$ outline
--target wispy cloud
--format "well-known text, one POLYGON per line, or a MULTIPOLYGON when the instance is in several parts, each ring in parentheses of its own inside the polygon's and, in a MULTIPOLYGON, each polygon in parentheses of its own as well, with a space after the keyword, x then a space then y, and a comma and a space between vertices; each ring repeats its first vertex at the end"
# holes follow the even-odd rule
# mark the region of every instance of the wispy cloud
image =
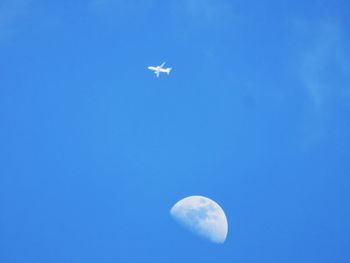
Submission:
POLYGON ((139 17, 144 14, 148 12, 154 3, 154 0, 141 1, 133 0, 91 0, 89 4, 89 10, 94 14, 101 17, 101 18, 106 19, 110 22, 114 22, 121 23, 131 21, 135 19, 135 17, 139 17))
POLYGON ((27 12, 28 7, 30 4, 30 0, 4 0, 0 2, 0 41, 6 39, 13 34, 16 30, 16 21, 26 14, 27 12))
MULTIPOLYGON (((340 124, 335 120, 340 119, 339 112, 350 113, 350 57, 349 40, 345 34, 345 28, 339 21, 333 20, 327 20, 311 21, 299 20, 294 22, 294 31, 293 42, 296 46, 296 68, 297 76, 306 95, 308 103, 305 109, 305 138, 308 145, 316 143, 328 138, 342 137, 348 135, 343 134, 340 129, 334 129, 334 125, 340 124)), ((348 121, 344 120, 341 125, 348 121)))
POLYGON ((309 31, 305 46, 301 52, 299 66, 299 77, 308 94, 314 110, 318 111, 323 109, 330 103, 339 97, 346 98, 350 100, 349 94, 350 90, 350 62, 349 51, 345 43, 343 28, 337 23, 329 21, 324 21, 316 26, 309 27, 305 30, 309 31))
POLYGON ((223 25, 227 24, 232 21, 235 16, 232 5, 231 6, 230 1, 222 0, 200 0, 202 1, 194 0, 178 0, 173 2, 173 10, 175 15, 184 15, 189 21, 192 25, 201 26, 207 26, 209 25, 214 26, 223 25))

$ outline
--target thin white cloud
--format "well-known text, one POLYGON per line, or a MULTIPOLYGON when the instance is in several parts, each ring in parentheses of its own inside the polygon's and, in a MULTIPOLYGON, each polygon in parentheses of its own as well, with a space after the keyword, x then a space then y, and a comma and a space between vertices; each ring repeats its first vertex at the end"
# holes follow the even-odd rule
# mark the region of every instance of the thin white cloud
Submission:
POLYGON ((338 97, 347 98, 349 99, 350 83, 349 53, 344 41, 344 33, 341 26, 333 22, 328 21, 324 21, 316 26, 308 27, 309 35, 312 39, 307 39, 307 43, 304 49, 301 53, 299 67, 299 77, 309 96, 315 111, 321 110, 338 97))
POLYGON ((293 42, 296 46, 296 62, 295 66, 298 78, 302 88, 307 96, 307 103, 304 116, 305 123, 304 138, 304 145, 311 146, 319 143, 328 138, 348 136, 334 128, 334 121, 339 113, 339 109, 350 113, 350 58, 349 39, 346 38, 344 26, 339 21, 333 20, 322 20, 314 21, 296 20, 294 24, 293 42))
POLYGON ((137 17, 138 18, 148 12, 153 5, 154 4, 154 0, 139 1, 135 0, 91 0, 88 6, 90 12, 104 19, 108 20, 108 22, 113 22, 120 23, 132 21, 137 17))
POLYGON ((16 21, 17 21, 23 16, 27 13, 27 10, 30 3, 30 0, 2 0, 0 3, 0 41, 2 41, 6 39, 12 35, 16 30, 16 21))
POLYGON ((172 7, 175 17, 180 15, 184 16, 188 19, 190 24, 197 26, 209 26, 207 25, 216 26, 223 25, 227 24, 232 21, 235 16, 231 2, 226 0, 177 0, 172 2, 172 7))

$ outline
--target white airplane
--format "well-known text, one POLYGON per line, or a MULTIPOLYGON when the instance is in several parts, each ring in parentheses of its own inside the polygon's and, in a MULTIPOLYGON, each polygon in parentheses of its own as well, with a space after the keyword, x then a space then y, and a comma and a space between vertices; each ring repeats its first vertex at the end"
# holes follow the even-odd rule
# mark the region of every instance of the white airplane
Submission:
POLYGON ((173 69, 171 68, 164 68, 165 62, 163 63, 159 66, 153 67, 155 66, 149 66, 148 69, 153 70, 157 77, 159 77, 159 76, 161 72, 166 73, 169 75, 171 70, 173 69))

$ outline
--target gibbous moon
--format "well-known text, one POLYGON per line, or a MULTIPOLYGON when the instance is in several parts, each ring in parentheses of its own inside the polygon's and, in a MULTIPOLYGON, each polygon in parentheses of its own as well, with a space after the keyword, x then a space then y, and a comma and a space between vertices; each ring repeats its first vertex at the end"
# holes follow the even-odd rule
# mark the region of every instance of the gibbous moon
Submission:
POLYGON ((179 201, 171 208, 170 213, 175 220, 176 220, 195 233, 210 240, 211 241, 217 243, 221 243, 225 242, 228 230, 228 225, 226 217, 224 212, 222 208, 214 201, 208 198, 201 196, 191 196, 183 199, 179 201))

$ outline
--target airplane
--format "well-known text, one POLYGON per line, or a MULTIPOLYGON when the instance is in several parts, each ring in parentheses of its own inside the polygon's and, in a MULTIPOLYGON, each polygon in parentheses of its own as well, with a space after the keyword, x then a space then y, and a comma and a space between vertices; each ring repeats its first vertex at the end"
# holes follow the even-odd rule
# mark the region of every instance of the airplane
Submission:
POLYGON ((159 77, 159 76, 161 72, 166 73, 169 75, 171 70, 173 69, 171 68, 164 68, 165 62, 164 62, 159 66, 155 66, 157 67, 151 66, 149 66, 148 69, 153 70, 157 77, 159 77))

